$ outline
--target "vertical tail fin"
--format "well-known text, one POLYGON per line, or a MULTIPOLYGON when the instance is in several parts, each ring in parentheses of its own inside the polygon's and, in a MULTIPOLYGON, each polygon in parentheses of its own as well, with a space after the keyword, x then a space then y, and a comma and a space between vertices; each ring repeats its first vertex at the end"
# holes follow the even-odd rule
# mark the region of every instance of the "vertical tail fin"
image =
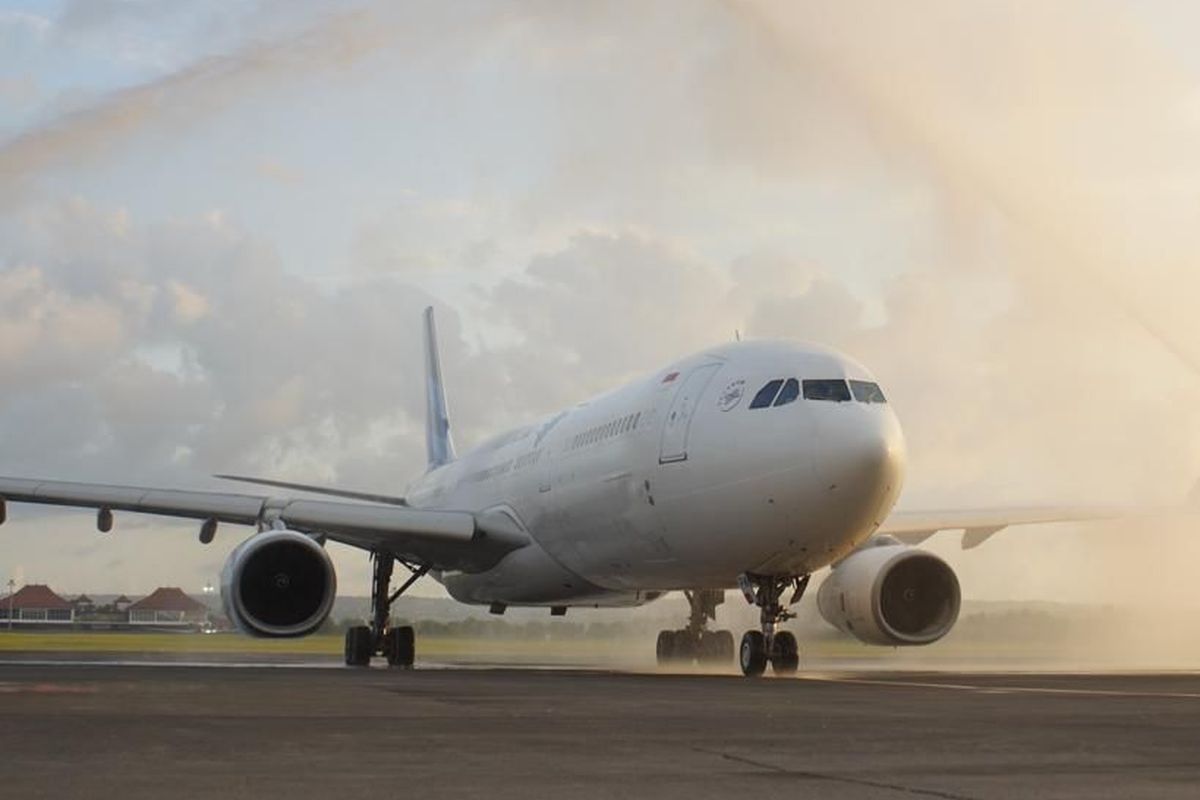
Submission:
POLYGON ((433 307, 426 307, 424 314, 425 375, 426 383, 426 439, 428 468, 432 469, 455 460, 455 454, 451 435, 437 342, 433 307))

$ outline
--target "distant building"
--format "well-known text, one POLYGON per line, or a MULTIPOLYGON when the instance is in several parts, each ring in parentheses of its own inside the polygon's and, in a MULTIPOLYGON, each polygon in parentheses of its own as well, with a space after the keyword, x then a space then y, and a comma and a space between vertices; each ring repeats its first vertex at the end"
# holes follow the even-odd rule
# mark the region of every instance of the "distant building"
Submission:
POLYGON ((128 606, 128 620, 130 625, 175 626, 192 626, 202 624, 208 620, 209 610, 206 605, 188 596, 179 587, 160 587, 144 598, 128 606))
POLYGON ((11 621, 15 624, 58 624, 69 625, 74 622, 75 612, 72 604, 51 590, 47 585, 31 584, 23 587, 11 595, 0 598, 0 622, 9 623, 11 607, 11 621))
POLYGON ((74 609, 77 618, 83 616, 89 615, 95 611, 95 603, 87 594, 81 594, 70 601, 74 609))

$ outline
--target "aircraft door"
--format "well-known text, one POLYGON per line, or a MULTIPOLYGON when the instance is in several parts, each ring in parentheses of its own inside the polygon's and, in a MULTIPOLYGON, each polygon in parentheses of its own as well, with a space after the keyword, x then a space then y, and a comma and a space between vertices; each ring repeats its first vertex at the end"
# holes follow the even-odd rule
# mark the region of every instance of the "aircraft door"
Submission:
POLYGON ((660 464, 686 460, 688 435, 692 419, 700 397, 715 374, 722 365, 718 363, 700 365, 694 369, 684 378, 676 392, 664 420, 660 449, 660 464))

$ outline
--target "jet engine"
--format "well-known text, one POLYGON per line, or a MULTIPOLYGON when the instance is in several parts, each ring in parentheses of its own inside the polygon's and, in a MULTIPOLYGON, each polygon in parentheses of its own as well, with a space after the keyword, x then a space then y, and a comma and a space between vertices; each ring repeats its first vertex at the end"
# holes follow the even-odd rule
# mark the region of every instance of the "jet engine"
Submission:
POLYGON ((227 616, 246 634, 263 637, 293 637, 306 635, 317 629, 330 613, 336 593, 336 579, 334 567, 325 549, 312 538, 302 533, 290 530, 271 530, 251 537, 234 549, 223 568, 221 576, 222 599, 227 616))
POLYGON ((899 543, 889 538, 854 552, 837 565, 820 587, 817 600, 819 612, 826 622, 868 644, 893 646, 930 644, 945 636, 956 622, 961 604, 960 588, 955 573, 943 560, 929 553, 899 543))

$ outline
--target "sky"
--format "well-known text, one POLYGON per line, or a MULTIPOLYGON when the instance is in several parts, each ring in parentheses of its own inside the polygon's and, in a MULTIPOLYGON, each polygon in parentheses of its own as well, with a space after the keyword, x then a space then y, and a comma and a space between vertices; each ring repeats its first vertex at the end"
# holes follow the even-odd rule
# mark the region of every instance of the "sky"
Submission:
MULTIPOLYGON (((1188 2, 771 3, 668 0, 656 3, 61 0, 0 2, 0 474, 218 489, 210 474, 229 471, 396 494, 424 467, 419 310, 437 307, 452 415, 460 448, 739 334, 825 342, 865 362, 880 379, 905 428, 910 458, 904 508, 1100 503, 1146 507, 1180 502, 1200 473, 1200 327, 1192 310, 1200 283, 1200 58, 1191 39, 1200 11, 1188 2)), ((958 570, 967 598, 1200 603, 1187 570, 1200 553, 1187 524, 1117 524, 1014 529, 965 554, 946 533, 929 544, 958 570)), ((113 535, 98 536, 87 515, 12 506, 0 537, 0 573, 73 591, 145 592, 162 583, 195 590, 212 580, 243 532, 226 526, 211 547, 196 544, 194 526, 121 515, 113 535)), ((343 592, 366 591, 366 556, 334 546, 343 592)))

